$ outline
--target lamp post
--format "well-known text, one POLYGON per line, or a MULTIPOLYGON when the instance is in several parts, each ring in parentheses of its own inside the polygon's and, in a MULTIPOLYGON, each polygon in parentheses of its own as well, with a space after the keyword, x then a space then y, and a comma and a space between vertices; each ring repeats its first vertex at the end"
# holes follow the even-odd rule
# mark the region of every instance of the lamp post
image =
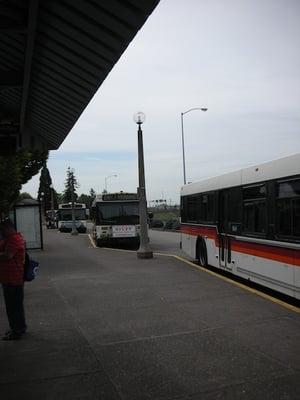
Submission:
POLYGON ((52 182, 49 186, 50 190, 51 200, 51 216, 53 220, 54 218, 54 188, 52 182))
POLYGON ((41 213, 43 217, 45 217, 45 213, 44 200, 44 193, 43 190, 40 194, 40 198, 39 199, 41 207, 41 213))
POLYGON ((138 159, 139 181, 138 193, 139 201, 140 230, 140 246, 137 252, 137 257, 142 259, 146 259, 153 258, 153 253, 151 249, 149 244, 147 219, 147 206, 145 184, 144 161, 143 143, 143 139, 141 126, 145 119, 145 114, 141 112, 137 112, 134 116, 134 120, 138 126, 138 159))
POLYGON ((76 228, 75 211, 74 191, 74 176, 72 173, 71 184, 71 200, 72 218, 72 226, 71 235, 76 236, 74 235, 78 235, 78 232, 76 228))
POLYGON ((186 173, 185 156, 185 150, 184 137, 184 133, 183 116, 186 114, 193 111, 199 110, 204 112, 208 110, 208 108, 206 107, 194 107, 196 108, 192 108, 184 112, 181 112, 181 125, 182 141, 182 145, 183 163, 183 172, 184 184, 186 184, 186 173))
POLYGON ((117 176, 119 175, 116 174, 112 175, 105 177, 105 191, 108 192, 107 185, 107 180, 110 178, 115 177, 119 177, 117 176))
POLYGON ((54 188, 52 182, 49 186, 50 190, 51 200, 51 219, 50 223, 51 223, 50 227, 55 227, 54 223, 55 223, 54 206, 54 188))

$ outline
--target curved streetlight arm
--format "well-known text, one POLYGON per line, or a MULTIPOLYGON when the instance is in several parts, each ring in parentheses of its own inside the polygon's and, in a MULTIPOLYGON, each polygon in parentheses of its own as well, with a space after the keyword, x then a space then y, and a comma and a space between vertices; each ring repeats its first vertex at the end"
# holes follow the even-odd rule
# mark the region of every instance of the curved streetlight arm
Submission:
POLYGON ((117 176, 119 175, 115 174, 113 175, 112 175, 105 177, 105 189, 107 192, 107 180, 110 178, 115 177, 119 177, 117 176))
POLYGON ((119 175, 115 174, 113 175, 108 176, 104 179, 108 179, 112 177, 116 177, 119 175))
POLYGON ((199 110, 204 111, 204 112, 208 110, 208 108, 206 107, 195 107, 197 108, 192 108, 184 112, 181 112, 181 115, 184 115, 190 112, 195 110, 199 110))

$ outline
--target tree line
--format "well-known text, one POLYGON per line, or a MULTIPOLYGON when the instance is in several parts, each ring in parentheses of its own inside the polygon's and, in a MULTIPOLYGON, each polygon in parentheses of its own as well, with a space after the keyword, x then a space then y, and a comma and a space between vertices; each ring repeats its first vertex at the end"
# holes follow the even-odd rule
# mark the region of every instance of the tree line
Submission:
POLYGON ((77 191, 79 184, 75 175, 75 171, 69 167, 67 171, 64 193, 59 193, 54 189, 49 171, 47 167, 48 151, 35 150, 30 152, 26 151, 18 151, 16 155, 6 156, 0 156, 0 219, 8 215, 16 203, 27 198, 32 198, 29 193, 20 193, 22 186, 28 182, 28 181, 41 170, 39 187, 37 195, 37 199, 41 201, 44 211, 51 210, 53 200, 53 208, 57 209, 59 203, 71 201, 71 181, 74 185, 74 200, 81 203, 85 203, 87 207, 91 207, 91 205, 96 196, 96 192, 91 188, 88 194, 82 194, 78 196, 77 191))
POLYGON ((40 180, 37 198, 41 201, 42 207, 45 212, 52 209, 52 201, 53 203, 53 209, 58 209, 58 204, 63 203, 68 203, 72 201, 72 190, 74 194, 74 201, 80 203, 85 203, 88 209, 91 207, 92 203, 96 196, 96 191, 92 188, 90 189, 89 194, 84 194, 78 195, 77 190, 80 186, 78 181, 75 175, 74 169, 68 167, 67 171, 67 175, 65 181, 65 188, 63 193, 59 193, 54 189, 51 178, 50 173, 46 165, 44 165, 41 171, 40 180))
POLYGON ((46 164, 48 157, 48 151, 34 151, 30 152, 22 151, 18 151, 16 155, 10 156, 0 156, 0 219, 8 215, 14 204, 18 201, 20 192, 22 186, 29 181, 32 177, 38 173, 42 166, 46 164))

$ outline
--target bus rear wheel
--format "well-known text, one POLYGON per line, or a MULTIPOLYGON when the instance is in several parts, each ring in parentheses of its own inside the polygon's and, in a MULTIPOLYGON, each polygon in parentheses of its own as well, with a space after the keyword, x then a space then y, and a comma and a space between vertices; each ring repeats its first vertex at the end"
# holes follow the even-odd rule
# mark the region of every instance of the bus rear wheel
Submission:
POLYGON ((196 251, 196 257, 199 265, 204 267, 207 266, 207 251, 205 241, 202 239, 204 238, 198 238, 197 242, 196 251))

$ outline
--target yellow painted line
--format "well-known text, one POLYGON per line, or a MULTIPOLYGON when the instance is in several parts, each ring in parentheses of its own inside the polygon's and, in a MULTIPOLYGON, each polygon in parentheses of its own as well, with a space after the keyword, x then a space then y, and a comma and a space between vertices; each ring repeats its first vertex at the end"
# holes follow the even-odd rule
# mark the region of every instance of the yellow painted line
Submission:
POLYGON ((96 246, 90 234, 88 234, 89 239, 93 248, 96 248, 96 246))
POLYGON ((165 253, 156 252, 152 253, 155 255, 169 257, 177 257, 173 254, 165 253))
POLYGON ((241 283, 235 281, 229 278, 223 276, 207 269, 203 267, 197 265, 189 261, 182 257, 175 255, 173 255, 174 258, 194 268, 207 273, 241 288, 259 296, 280 305, 285 308, 289 309, 291 311, 298 313, 300 313, 300 308, 289 304, 281 300, 259 291, 253 288, 251 288, 241 283))

